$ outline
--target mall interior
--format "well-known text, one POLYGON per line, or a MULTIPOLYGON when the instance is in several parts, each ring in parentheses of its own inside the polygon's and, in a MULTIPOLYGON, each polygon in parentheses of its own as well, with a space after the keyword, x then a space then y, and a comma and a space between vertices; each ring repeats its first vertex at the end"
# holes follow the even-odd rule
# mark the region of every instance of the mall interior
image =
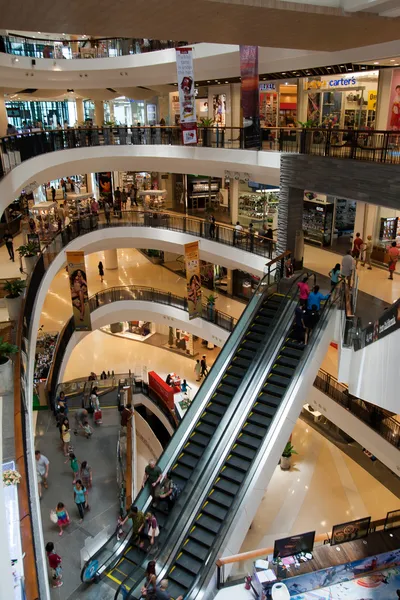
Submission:
POLYGON ((25 4, 17 0, 0 13, 0 454, 4 479, 0 491, 0 598, 24 600, 167 600, 388 600, 400 598, 400 413, 397 384, 400 337, 400 10, 394 0, 343 0, 266 3, 207 0, 174 3, 168 10, 158 0, 119 2, 117 11, 93 2, 25 4))

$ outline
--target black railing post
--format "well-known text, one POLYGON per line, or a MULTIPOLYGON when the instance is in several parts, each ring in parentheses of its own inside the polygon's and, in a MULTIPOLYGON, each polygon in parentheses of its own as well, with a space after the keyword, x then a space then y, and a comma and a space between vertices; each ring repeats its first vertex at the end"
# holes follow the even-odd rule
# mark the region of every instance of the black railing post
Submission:
POLYGON ((218 243, 219 240, 219 226, 220 225, 216 224, 215 233, 215 238, 218 243))
POLYGON ((199 236, 202 237, 203 237, 203 221, 200 221, 200 229, 199 236))
POLYGON ((327 131, 326 136, 325 146, 324 155, 326 156, 330 156, 331 137, 332 131, 330 127, 327 131))
POLYGON ((279 133, 279 137, 278 141, 279 145, 279 151, 282 152, 283 152, 284 136, 284 130, 281 128, 280 127, 279 133))

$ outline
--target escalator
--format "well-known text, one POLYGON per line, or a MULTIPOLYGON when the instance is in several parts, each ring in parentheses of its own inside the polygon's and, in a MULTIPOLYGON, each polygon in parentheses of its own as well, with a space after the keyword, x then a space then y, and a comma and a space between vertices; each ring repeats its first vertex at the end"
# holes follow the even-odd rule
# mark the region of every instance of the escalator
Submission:
MULTIPOLYGON (((246 412, 238 410, 239 425, 231 437, 231 444, 223 447, 225 441, 221 440, 221 459, 216 461, 214 471, 211 464, 208 476, 208 483, 211 479, 213 484, 207 485, 207 477, 203 478, 205 492, 201 500, 188 518, 182 514, 182 531, 187 533, 176 532, 176 537, 170 540, 171 557, 163 569, 161 565, 165 555, 159 557, 158 567, 161 567, 162 577, 169 580, 168 591, 173 599, 181 595, 187 600, 198 597, 204 597, 204 588, 207 584, 207 576, 215 567, 215 560, 235 515, 240 511, 240 504, 248 486, 251 475, 270 441, 276 433, 285 405, 296 397, 295 387, 302 375, 302 368, 306 365, 308 357, 318 345, 318 333, 323 331, 329 320, 330 314, 329 302, 308 346, 296 340, 293 324, 289 324, 286 335, 276 336, 275 352, 267 366, 260 361, 260 374, 262 378, 256 394, 247 402, 243 402, 246 412)), ((131 600, 141 598, 137 588, 128 595, 131 600)))
MULTIPOLYGON (((242 396, 247 392, 243 382, 246 375, 255 369, 260 352, 265 351, 270 337, 279 325, 281 316, 288 304, 288 296, 277 292, 277 284, 267 287, 261 285, 244 312, 235 329, 215 363, 184 418, 183 423, 175 434, 158 462, 163 471, 171 470, 174 483, 181 488, 180 500, 184 502, 192 497, 197 478, 204 471, 212 457, 220 436, 225 431, 232 419, 242 396)), ((130 543, 130 531, 121 542, 117 542, 115 533, 86 564, 82 571, 81 578, 84 582, 96 580, 106 574, 114 584, 124 583, 124 589, 130 591, 144 574, 141 565, 146 562, 144 551, 130 543)), ((161 506, 154 510, 161 530, 173 527, 172 519, 179 521, 180 515, 174 508, 169 515, 161 506)), ((139 509, 144 511, 150 506, 151 498, 147 489, 140 493, 135 502, 139 509)))

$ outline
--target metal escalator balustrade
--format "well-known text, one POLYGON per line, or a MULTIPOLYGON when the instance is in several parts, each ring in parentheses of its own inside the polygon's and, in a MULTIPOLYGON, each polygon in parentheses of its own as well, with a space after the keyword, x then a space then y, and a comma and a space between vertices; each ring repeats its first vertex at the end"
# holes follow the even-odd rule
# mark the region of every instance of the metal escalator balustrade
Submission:
MULTIPOLYGON (((217 475, 207 492, 201 505, 187 528, 188 532, 169 566, 166 576, 170 582, 169 591, 174 598, 180 595, 187 599, 196 597, 196 593, 201 589, 199 581, 206 564, 213 566, 212 554, 218 551, 215 547, 223 529, 227 532, 226 524, 235 504, 238 511, 237 497, 245 488, 244 484, 252 470, 257 456, 269 435, 275 418, 289 390, 299 374, 299 363, 305 364, 303 358, 307 358, 309 348, 295 339, 293 325, 291 325, 284 340, 280 345, 267 376, 242 425, 240 431, 226 455, 217 475), (195 589, 193 596, 189 593, 195 589)), ((317 335, 311 339, 311 347, 317 335)), ((324 312, 329 313, 329 305, 324 312)))
MULTIPOLYGON (((164 472, 173 468, 174 478, 182 487, 187 481, 199 460, 204 460, 203 451, 210 452, 208 444, 216 427, 222 422, 229 423, 232 388, 240 384, 244 366, 250 361, 257 350, 272 320, 276 318, 281 296, 276 295, 275 300, 269 298, 277 285, 267 286, 262 282, 214 364, 209 374, 188 410, 183 420, 186 426, 181 425, 157 463, 164 472), (254 320, 254 314, 260 312, 258 319, 254 320)), ((81 574, 82 581, 86 582, 95 580, 114 568, 120 562, 123 552, 129 552, 130 540, 130 530, 120 544, 116 541, 116 531, 103 546, 86 563, 81 574)), ((134 501, 139 510, 146 510, 151 501, 147 486, 134 501)), ((162 519, 160 515, 160 526, 163 527, 162 519)))

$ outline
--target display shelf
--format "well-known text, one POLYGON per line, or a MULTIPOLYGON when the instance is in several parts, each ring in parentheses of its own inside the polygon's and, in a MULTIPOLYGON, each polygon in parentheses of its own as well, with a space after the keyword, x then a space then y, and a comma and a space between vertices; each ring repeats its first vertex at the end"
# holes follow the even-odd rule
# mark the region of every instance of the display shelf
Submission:
POLYGON ((398 220, 397 216, 392 218, 381 218, 380 231, 379 236, 379 240, 383 242, 396 240, 395 239, 397 235, 398 224, 398 220))
POLYGON ((304 239, 309 242, 323 246, 331 245, 333 216, 333 204, 318 203, 313 201, 305 200, 304 202, 303 219, 303 225, 304 239))
POLYGON ((261 223, 267 220, 267 218, 272 218, 276 213, 279 202, 278 197, 275 192, 264 192, 263 194, 257 193, 243 193, 239 195, 238 216, 240 217, 261 223))

